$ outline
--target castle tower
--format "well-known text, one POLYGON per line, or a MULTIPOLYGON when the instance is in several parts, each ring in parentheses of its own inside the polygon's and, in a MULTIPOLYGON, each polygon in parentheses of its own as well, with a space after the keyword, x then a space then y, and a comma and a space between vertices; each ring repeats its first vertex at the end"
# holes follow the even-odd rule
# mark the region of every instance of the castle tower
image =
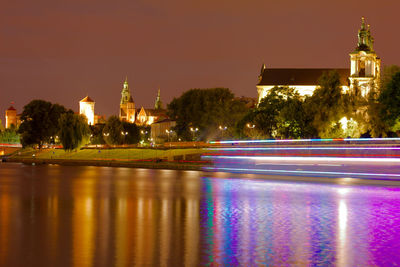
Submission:
POLYGON ((354 52, 350 53, 350 59, 351 65, 349 81, 350 79, 350 89, 353 90, 357 87, 360 91, 362 96, 367 96, 372 88, 378 86, 380 75, 380 67, 381 61, 377 56, 373 48, 374 39, 371 35, 370 29, 370 25, 366 26, 364 16, 362 19, 361 28, 358 32, 358 43, 356 48, 354 52))
POLYGON ((95 102, 88 96, 87 96, 79 102, 80 110, 79 114, 86 116, 89 125, 94 125, 94 117, 95 113, 94 112, 94 108, 95 102))
POLYGON ((5 128, 7 129, 12 127, 10 126, 14 125, 16 128, 17 126, 17 113, 16 109, 12 106, 11 106, 6 110, 5 115, 5 120, 6 118, 5 128))
POLYGON ((160 95, 160 89, 158 89, 158 92, 155 103, 155 109, 158 110, 163 109, 162 104, 161 98, 160 95))
POLYGON ((124 84, 123 85, 123 89, 121 93, 120 110, 119 114, 120 120, 125 121, 129 121, 127 122, 134 123, 135 121, 135 105, 133 99, 129 90, 129 87, 128 82, 126 77, 124 84))

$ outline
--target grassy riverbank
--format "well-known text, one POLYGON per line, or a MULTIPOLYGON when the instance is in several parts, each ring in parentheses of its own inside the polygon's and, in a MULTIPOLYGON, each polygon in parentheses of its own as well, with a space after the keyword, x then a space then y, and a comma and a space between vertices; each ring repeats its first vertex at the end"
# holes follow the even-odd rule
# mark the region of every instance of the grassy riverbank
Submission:
POLYGON ((201 160, 201 155, 207 152, 201 148, 169 149, 135 148, 122 148, 100 149, 84 149, 75 151, 67 152, 61 149, 43 149, 39 150, 38 149, 22 149, 8 158, 7 161, 12 162, 21 162, 29 164, 51 164, 74 165, 108 166, 123 167, 161 168, 170 169, 199 169, 207 163, 201 160))

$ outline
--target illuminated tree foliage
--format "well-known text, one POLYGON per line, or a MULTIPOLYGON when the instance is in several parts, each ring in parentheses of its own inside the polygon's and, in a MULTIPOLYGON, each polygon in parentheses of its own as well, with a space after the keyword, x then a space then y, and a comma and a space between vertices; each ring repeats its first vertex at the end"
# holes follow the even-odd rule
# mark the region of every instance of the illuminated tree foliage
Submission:
POLYGON ((14 143, 12 144, 20 143, 20 137, 15 128, 11 127, 12 128, 0 130, 0 143, 10 143, 8 144, 14 143))
POLYGON ((66 108, 60 105, 41 100, 33 100, 23 108, 23 111, 21 117, 22 122, 17 132, 20 133, 21 139, 21 143, 24 147, 34 145, 38 145, 40 149, 45 143, 50 143, 52 138, 54 138, 58 133, 60 129, 59 124, 59 119, 62 114, 67 112, 66 108))
POLYGON ((275 87, 270 90, 265 98, 261 100, 258 108, 251 110, 238 125, 242 133, 250 132, 247 128, 244 132, 247 124, 256 126, 250 131, 259 135, 268 138, 305 138, 318 137, 322 138, 333 137, 345 137, 349 135, 360 135, 359 126, 358 121, 363 122, 366 129, 364 117, 366 112, 366 101, 358 93, 343 95, 340 81, 340 77, 337 71, 323 73, 319 80, 319 84, 311 97, 301 97, 293 88, 285 87, 275 87), (345 122, 350 127, 347 131, 343 130, 341 122, 345 122), (342 119, 347 116, 345 120, 342 119))
POLYGON ((318 82, 318 86, 309 100, 307 104, 311 110, 313 117, 313 126, 317 131, 319 137, 323 138, 336 136, 338 131, 341 127, 339 120, 345 116, 345 104, 340 83, 340 77, 337 71, 332 71, 330 72, 324 72, 318 82))
POLYGON ((245 129, 247 133, 257 132, 257 135, 267 138, 275 138, 279 137, 284 138, 298 138, 306 136, 312 136, 316 134, 315 129, 311 126, 312 119, 301 97, 293 88, 285 87, 274 87, 269 92, 265 99, 264 97, 257 108, 250 111, 241 121, 238 125, 239 130, 242 130, 242 134, 245 134, 245 129), (247 123, 255 127, 251 130, 246 129, 247 123))
POLYGON ((80 147, 86 144, 89 140, 90 130, 87 121, 86 117, 68 112, 61 114, 59 121, 60 131, 59 135, 59 139, 65 151, 71 151, 80 147))

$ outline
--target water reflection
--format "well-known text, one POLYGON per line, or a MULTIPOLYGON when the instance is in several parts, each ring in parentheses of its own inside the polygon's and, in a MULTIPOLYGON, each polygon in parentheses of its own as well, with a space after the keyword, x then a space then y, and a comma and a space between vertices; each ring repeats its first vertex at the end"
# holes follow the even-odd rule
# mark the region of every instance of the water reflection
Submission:
POLYGON ((321 265, 354 266, 391 265, 400 261, 400 205, 399 188, 289 182, 229 178, 229 174, 214 174, 220 178, 204 177, 198 172, 188 172, 115 168, 40 166, 23 166, 16 164, 1 164, 0 172, 0 266, 120 266, 143 265, 164 266, 181 265, 190 266, 207 265, 222 266, 235 265, 250 266, 321 265))

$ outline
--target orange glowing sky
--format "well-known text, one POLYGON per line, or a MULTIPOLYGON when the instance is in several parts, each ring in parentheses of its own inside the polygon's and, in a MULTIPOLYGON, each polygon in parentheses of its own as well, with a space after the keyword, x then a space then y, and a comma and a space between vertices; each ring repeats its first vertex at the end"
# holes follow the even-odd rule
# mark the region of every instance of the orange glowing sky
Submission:
POLYGON ((6 0, 1 3, 0 16, 0 102, 1 118, 4 125, 4 111, 13 100, 19 113, 31 99, 43 99, 62 104, 78 112, 78 101, 88 94, 96 101, 95 113, 108 115, 117 114, 123 81, 126 75, 137 107, 152 107, 159 87, 163 102, 167 103, 174 97, 191 88, 228 87, 238 96, 256 97, 256 82, 262 62, 269 67, 349 67, 349 53, 355 48, 362 15, 365 16, 375 40, 375 50, 382 59, 383 65, 400 64, 400 36, 397 29, 400 0, 371 1, 343 0, 330 1, 312 0, 239 0, 194 0, 190 1, 167 0, 117 0, 65 0, 61 1, 39 0, 26 0, 18 1, 6 0))

